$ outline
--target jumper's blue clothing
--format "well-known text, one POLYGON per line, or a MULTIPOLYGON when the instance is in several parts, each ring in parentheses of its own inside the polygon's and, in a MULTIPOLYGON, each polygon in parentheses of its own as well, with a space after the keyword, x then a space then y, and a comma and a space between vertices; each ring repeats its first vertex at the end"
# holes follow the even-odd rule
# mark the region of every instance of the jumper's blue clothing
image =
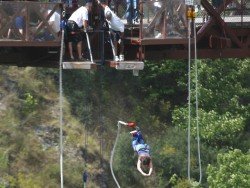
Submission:
POLYGON ((138 154, 139 155, 150 156, 150 149, 149 145, 146 144, 144 140, 140 131, 136 132, 138 133, 133 134, 132 145, 132 146, 135 152, 136 151, 138 154))

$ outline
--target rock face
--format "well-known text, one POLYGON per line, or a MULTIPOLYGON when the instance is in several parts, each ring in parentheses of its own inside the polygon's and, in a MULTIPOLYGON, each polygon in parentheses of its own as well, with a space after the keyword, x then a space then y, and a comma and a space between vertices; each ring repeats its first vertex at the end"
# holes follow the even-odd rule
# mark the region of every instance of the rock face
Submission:
POLYGON ((40 125, 36 126, 35 131, 34 129, 35 133, 36 134, 41 142, 43 149, 45 150, 51 147, 57 147, 60 145, 58 144, 59 138, 59 128, 55 127, 54 127, 47 125, 41 124, 43 125, 40 125))

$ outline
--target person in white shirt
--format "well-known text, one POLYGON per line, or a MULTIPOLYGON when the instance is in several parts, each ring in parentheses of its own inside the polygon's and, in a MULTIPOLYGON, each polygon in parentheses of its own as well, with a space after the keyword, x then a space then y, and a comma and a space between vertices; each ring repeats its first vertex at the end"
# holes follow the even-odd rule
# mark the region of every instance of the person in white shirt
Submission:
MULTIPOLYGON (((61 17, 59 13, 55 11, 51 16, 48 22, 49 24, 52 28, 54 32, 58 34, 60 30, 60 25, 61 17)), ((49 14, 51 11, 52 10, 48 10, 48 16, 49 14)))
POLYGON ((81 28, 87 29, 88 27, 88 13, 91 12, 92 8, 92 2, 89 0, 85 5, 80 7, 74 12, 72 14, 69 18, 67 22, 67 28, 66 26, 68 44, 70 59, 73 60, 75 59, 73 54, 73 50, 72 43, 75 42, 77 43, 77 48, 78 60, 83 60, 82 53, 82 44, 83 36, 81 32, 80 31, 81 28))
POLYGON ((57 37, 58 37, 60 30, 60 26, 61 18, 60 14, 56 11, 54 11, 50 16, 51 11, 53 10, 49 9, 43 9, 41 10, 45 19, 46 20, 50 14, 49 18, 47 22, 50 27, 46 27, 48 26, 45 24, 46 21, 41 21, 36 28, 37 31, 40 27, 41 28, 41 32, 37 33, 35 37, 35 40, 41 41, 45 40, 48 41, 53 40, 57 37))
POLYGON ((111 35, 111 40, 113 41, 115 50, 114 59, 116 61, 124 61, 124 41, 123 43, 124 35, 124 24, 121 20, 107 5, 105 0, 100 0, 102 1, 97 1, 104 10, 104 15, 106 20, 108 24, 111 35), (118 57, 118 43, 119 45, 119 50, 120 54, 118 57))

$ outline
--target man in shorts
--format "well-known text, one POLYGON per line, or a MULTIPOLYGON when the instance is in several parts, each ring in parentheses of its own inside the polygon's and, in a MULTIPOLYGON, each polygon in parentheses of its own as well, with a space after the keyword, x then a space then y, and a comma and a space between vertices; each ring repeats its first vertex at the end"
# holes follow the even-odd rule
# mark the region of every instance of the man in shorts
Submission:
POLYGON ((67 22, 67 28, 66 26, 67 36, 68 46, 70 58, 70 60, 74 61, 75 59, 74 55, 73 54, 73 47, 72 43, 74 42, 77 43, 77 50, 78 60, 83 60, 82 53, 82 47, 83 33, 80 31, 83 27, 83 29, 87 29, 88 27, 88 13, 91 12, 92 8, 92 4, 91 0, 88 0, 86 4, 85 5, 80 7, 74 12, 72 14, 69 18, 67 22))

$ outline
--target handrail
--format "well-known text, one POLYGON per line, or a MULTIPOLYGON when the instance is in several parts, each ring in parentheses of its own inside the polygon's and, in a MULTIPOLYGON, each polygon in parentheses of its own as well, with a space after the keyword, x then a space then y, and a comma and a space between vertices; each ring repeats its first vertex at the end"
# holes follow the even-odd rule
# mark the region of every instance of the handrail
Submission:
POLYGON ((17 41, 34 42, 55 41, 60 42, 61 38, 59 34, 62 8, 59 3, 28 2, 16 1, 1 1, 0 12, 0 21, 1 19, 0 28, 0 41, 17 41))

